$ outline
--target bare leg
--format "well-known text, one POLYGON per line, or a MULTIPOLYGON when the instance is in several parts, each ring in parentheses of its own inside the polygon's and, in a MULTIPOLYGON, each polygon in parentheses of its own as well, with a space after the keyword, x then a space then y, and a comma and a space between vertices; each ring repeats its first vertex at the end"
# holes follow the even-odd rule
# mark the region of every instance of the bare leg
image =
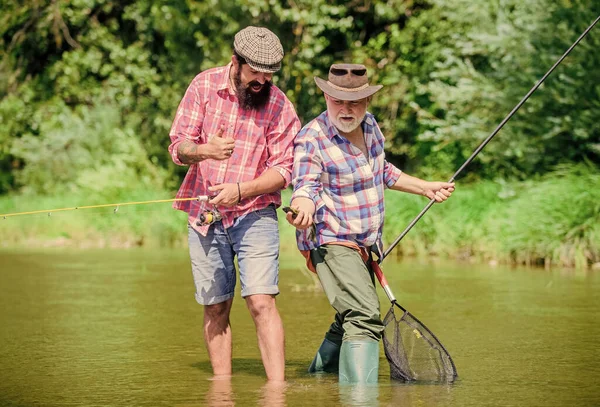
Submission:
POLYGON ((259 347, 263 363, 268 380, 277 381, 281 381, 285 380, 285 371, 284 332, 282 322, 275 303, 275 297, 271 295, 259 294, 246 297, 247 305, 256 327, 259 347))
POLYGON ((212 367, 215 376, 226 376, 231 375, 232 371, 231 365, 232 353, 232 343, 231 328, 229 320, 230 311, 233 300, 232 298, 222 303, 204 306, 204 318, 203 329, 205 341, 212 367))

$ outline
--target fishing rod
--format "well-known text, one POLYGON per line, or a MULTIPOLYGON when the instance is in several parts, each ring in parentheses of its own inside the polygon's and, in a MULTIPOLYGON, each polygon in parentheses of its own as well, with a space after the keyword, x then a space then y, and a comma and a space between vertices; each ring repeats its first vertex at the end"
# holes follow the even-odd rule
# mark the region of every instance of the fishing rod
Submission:
POLYGON ((49 217, 53 213, 66 211, 90 209, 98 208, 115 207, 114 212, 116 213, 121 206, 138 205, 151 204, 155 203, 178 202, 190 201, 207 202, 211 198, 203 195, 191 198, 180 198, 156 200, 133 202, 116 203, 95 205, 81 206, 76 207, 62 208, 47 210, 41 210, 22 212, 4 214, 0 214, 0 218, 5 219, 12 217, 46 213, 49 217))
MULTIPOLYGON (((465 162, 453 175, 448 182, 453 182, 456 178, 474 159, 481 151, 512 117, 553 71, 579 43, 600 20, 600 15, 595 20, 566 51, 548 71, 530 90, 512 110, 502 121, 490 135, 483 141, 465 162)), ((424 208, 410 223, 406 228, 396 239, 377 261, 381 263, 412 228, 431 207, 436 201, 433 198, 424 208)))
MULTIPOLYGON (((383 320, 384 327, 383 342, 385 354, 390 366, 390 374, 393 379, 409 382, 421 380, 452 383, 458 376, 456 367, 448 351, 430 329, 399 304, 393 294, 388 282, 379 265, 418 221, 436 201, 432 198, 427 205, 407 227, 383 254, 379 259, 372 261, 372 268, 384 291, 391 303, 390 309, 383 320), (396 306, 402 311, 402 316, 398 319, 394 312, 396 306), (430 363, 421 363, 425 359, 430 363)), ((533 93, 572 50, 588 33, 600 19, 600 15, 584 32, 550 69, 531 89, 490 135, 486 138, 466 161, 454 174, 448 182, 452 182, 492 139, 533 93)))

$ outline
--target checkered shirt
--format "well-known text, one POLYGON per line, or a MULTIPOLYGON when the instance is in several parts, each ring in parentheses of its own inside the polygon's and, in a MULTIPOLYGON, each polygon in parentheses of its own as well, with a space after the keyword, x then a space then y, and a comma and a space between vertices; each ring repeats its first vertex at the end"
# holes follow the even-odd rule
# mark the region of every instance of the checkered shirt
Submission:
POLYGON ((375 243, 382 253, 381 240, 384 217, 384 188, 393 186, 400 176, 401 171, 385 160, 384 145, 384 137, 373 115, 368 112, 362 123, 366 146, 369 153, 368 158, 355 146, 339 134, 338 130, 329 120, 326 111, 303 127, 295 139, 293 179, 294 190, 292 200, 298 197, 310 198, 315 204, 316 239, 310 239, 308 229, 304 231, 297 231, 297 242, 299 250, 309 250, 327 243, 340 242, 353 243, 369 249, 375 243))
MULTIPOLYGON (((285 181, 286 186, 290 183, 293 159, 293 140, 300 128, 300 123, 293 106, 281 90, 275 86, 271 86, 271 96, 265 107, 258 111, 241 109, 229 79, 231 63, 226 66, 210 69, 199 74, 192 81, 178 107, 170 133, 171 144, 168 149, 175 164, 184 165, 179 159, 177 154, 178 146, 184 141, 191 141, 198 144, 207 143, 210 137, 216 134, 221 125, 225 128, 223 136, 235 139, 235 146, 232 156, 226 160, 206 160, 191 165, 177 194, 177 198, 187 198, 202 195, 214 195, 207 187, 221 184, 250 181, 257 178, 268 169, 273 169, 279 172, 285 181)), ((235 207, 218 207, 223 217, 223 226, 227 228, 233 225, 235 219, 253 211, 261 209, 271 204, 281 205, 280 191, 244 199, 235 207)), ((190 225, 203 234, 207 234, 208 226, 195 226, 200 213, 214 207, 204 202, 186 201, 174 203, 173 207, 188 213, 190 225)))

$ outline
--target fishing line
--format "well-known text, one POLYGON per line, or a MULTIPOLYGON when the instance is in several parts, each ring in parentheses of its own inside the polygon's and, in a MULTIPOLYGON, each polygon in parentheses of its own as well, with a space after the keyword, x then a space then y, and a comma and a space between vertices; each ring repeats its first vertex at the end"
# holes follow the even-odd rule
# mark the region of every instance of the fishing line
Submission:
POLYGON ((144 201, 132 202, 115 203, 95 205, 80 206, 54 209, 18 212, 14 213, 0 214, 0 218, 5 219, 12 217, 28 215, 46 214, 50 217, 53 213, 60 212, 90 209, 105 208, 114 207, 114 213, 117 213, 120 207, 124 206, 141 205, 152 204, 157 203, 178 202, 192 201, 205 202, 209 200, 209 196, 198 196, 191 198, 183 198, 165 199, 144 201))

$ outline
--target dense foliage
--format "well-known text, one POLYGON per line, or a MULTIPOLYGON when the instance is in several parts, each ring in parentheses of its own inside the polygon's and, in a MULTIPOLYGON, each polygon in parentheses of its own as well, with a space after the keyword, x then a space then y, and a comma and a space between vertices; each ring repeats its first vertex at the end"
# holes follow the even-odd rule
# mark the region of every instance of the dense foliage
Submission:
MULTIPOLYGON (((0 0, 0 207, 4 213, 45 208, 172 197, 186 168, 173 165, 167 153, 168 133, 176 107, 193 77, 200 71, 231 61, 233 34, 247 25, 267 26, 279 35, 286 51, 283 68, 274 79, 294 103, 304 124, 325 108, 312 77, 325 77, 332 62, 353 61, 367 64, 373 82, 385 85, 370 104, 386 135, 388 158, 407 172, 429 178, 448 178, 569 46, 600 13, 600 3, 595 0, 350 0, 123 0, 24 0, 19 2, 0 0)), ((453 203, 431 211, 397 250, 407 254, 437 254, 486 260, 585 266, 600 262, 600 210, 598 194, 600 159, 600 26, 591 32, 466 170, 466 181, 478 181, 453 198, 453 203)), ((150 217, 145 208, 131 209, 127 218, 79 215, 69 224, 17 218, 4 224, 2 244, 61 239, 73 244, 178 245, 184 235, 179 228, 185 218, 165 206, 158 216, 150 217)), ((386 238, 389 242, 422 207, 421 197, 392 194, 387 204, 386 238)), ((281 229, 291 237, 292 229, 281 229)))
MULTIPOLYGON (((3 51, 0 72, 0 194, 19 189, 43 194, 117 188, 124 182, 173 188, 184 170, 171 164, 166 151, 168 132, 176 106, 193 76, 203 69, 229 62, 233 34, 248 24, 268 26, 280 36, 286 50, 285 64, 275 81, 291 98, 304 122, 323 110, 323 101, 312 80, 315 75, 326 75, 328 66, 334 61, 361 61, 369 66, 374 82, 386 85, 371 104, 386 133, 390 159, 403 168, 422 175, 446 177, 451 174, 568 46, 600 12, 600 5, 592 0, 494 0, 483 2, 464 0, 377 0, 348 2, 337 0, 244 0, 164 1, 137 0, 3 1, 0 22, 0 47, 3 51)), ((468 173, 475 178, 524 178, 552 170, 556 165, 586 161, 600 165, 600 60, 600 28, 594 30, 482 154, 468 173)))

